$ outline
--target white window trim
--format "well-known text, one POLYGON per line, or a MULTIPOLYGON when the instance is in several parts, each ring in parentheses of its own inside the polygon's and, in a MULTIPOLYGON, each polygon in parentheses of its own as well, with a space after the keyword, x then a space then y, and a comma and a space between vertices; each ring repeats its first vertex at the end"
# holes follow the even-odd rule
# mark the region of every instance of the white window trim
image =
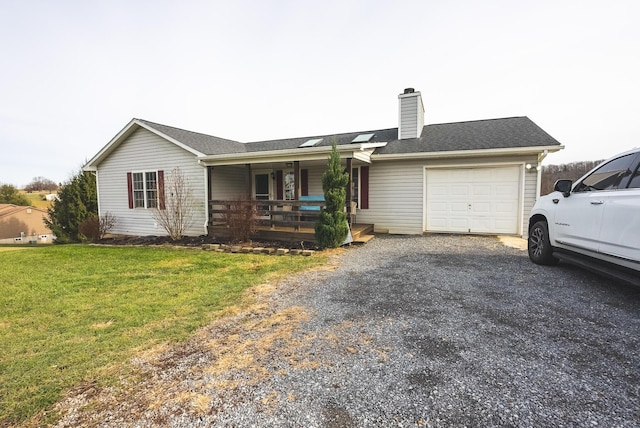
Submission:
POLYGON ((159 195, 158 170, 140 170, 136 171, 131 171, 132 176, 132 195, 133 199, 134 209, 140 209, 159 208, 159 195), (149 207, 148 197, 147 190, 148 192, 146 174, 149 173, 155 173, 156 191, 156 207, 149 207), (139 207, 135 207, 136 201, 135 195, 136 191, 141 191, 135 189, 135 181, 134 174, 142 174, 143 190, 143 200, 144 206, 139 207))
POLYGON ((360 208, 361 204, 361 195, 362 191, 361 182, 361 167, 359 166, 352 166, 352 170, 351 172, 353 175, 353 170, 355 169, 358 171, 357 184, 358 191, 356 204, 357 202, 357 208, 360 208))

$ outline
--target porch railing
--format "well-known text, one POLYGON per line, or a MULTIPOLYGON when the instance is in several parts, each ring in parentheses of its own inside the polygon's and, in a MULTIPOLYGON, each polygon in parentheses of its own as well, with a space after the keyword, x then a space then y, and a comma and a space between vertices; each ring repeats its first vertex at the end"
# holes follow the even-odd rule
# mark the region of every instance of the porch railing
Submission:
POLYGON ((296 200, 209 200, 209 211, 210 215, 209 222, 209 226, 224 225, 226 222, 225 217, 228 215, 241 215, 248 208, 255 210, 256 220, 257 225, 264 227, 286 227, 295 230, 299 230, 302 228, 313 228, 320 217, 320 208, 326 205, 326 201, 296 200))

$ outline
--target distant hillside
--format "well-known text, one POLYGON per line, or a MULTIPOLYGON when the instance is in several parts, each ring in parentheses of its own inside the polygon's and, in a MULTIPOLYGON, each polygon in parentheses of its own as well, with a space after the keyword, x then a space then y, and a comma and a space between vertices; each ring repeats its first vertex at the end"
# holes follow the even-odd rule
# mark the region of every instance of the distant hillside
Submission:
POLYGON ((555 165, 546 165, 542 167, 541 180, 541 195, 545 195, 552 192, 555 182, 560 179, 570 179, 574 181, 578 179, 602 162, 602 160, 596 161, 582 161, 565 164, 555 165))

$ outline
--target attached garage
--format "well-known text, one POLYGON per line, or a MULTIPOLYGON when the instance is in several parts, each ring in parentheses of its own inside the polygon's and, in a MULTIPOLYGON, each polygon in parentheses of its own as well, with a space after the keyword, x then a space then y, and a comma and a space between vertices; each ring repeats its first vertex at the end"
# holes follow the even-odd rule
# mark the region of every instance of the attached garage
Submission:
POLYGON ((520 233, 523 182, 521 165, 512 165, 508 166, 496 166, 453 168, 425 168, 425 196, 426 200, 425 221, 425 232, 481 233, 496 234, 516 234, 520 233))

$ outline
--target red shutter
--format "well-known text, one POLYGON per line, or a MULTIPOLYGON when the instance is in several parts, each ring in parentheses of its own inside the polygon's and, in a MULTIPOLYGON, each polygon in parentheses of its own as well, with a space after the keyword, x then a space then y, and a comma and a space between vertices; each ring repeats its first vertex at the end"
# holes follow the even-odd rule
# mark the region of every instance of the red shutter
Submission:
POLYGON ((158 189, 159 209, 162 210, 166 210, 165 197, 164 171, 163 170, 159 170, 157 174, 158 175, 157 180, 158 178, 158 189))
POLYGON ((300 173, 301 187, 301 196, 309 196, 308 179, 308 169, 301 169, 300 173))
POLYGON ((281 170, 277 170, 276 173, 276 199, 284 200, 284 194, 283 175, 283 171, 281 170))
POLYGON ((369 209, 369 166, 360 166, 360 205, 361 203, 360 209, 369 209))
POLYGON ((132 174, 133 173, 129 172, 127 174, 127 181, 128 199, 128 203, 129 209, 133 209, 134 207, 133 191, 132 174))

